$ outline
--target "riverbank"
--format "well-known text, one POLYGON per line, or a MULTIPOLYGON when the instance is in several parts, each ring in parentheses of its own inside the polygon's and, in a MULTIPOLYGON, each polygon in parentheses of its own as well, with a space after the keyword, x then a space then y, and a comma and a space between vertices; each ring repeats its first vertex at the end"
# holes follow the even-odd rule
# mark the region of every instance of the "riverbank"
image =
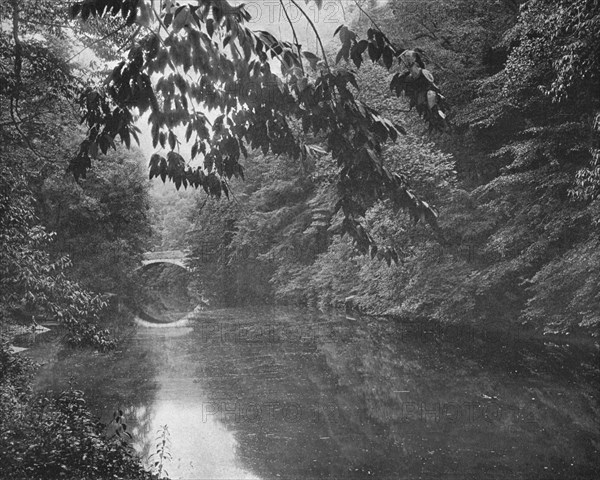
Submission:
POLYGON ((597 349, 600 349, 600 332, 596 329, 572 328, 570 333, 548 332, 545 326, 536 326, 522 322, 510 322, 505 320, 487 323, 472 321, 443 322, 437 319, 413 317, 387 311, 376 311, 368 306, 356 296, 352 296, 325 308, 315 306, 309 307, 321 311, 328 311, 343 312, 350 315, 355 314, 375 318, 380 318, 410 326, 416 332, 424 332, 456 335, 458 331, 466 335, 474 335, 476 331, 480 337, 488 333, 495 338, 502 335, 513 339, 545 341, 559 343, 570 343, 597 349))
POLYGON ((549 333, 531 326, 516 324, 490 325, 476 324, 471 322, 455 323, 446 323, 430 319, 410 320, 394 314, 382 315, 361 313, 365 315, 410 325, 415 329, 427 332, 436 332, 442 335, 467 335, 483 338, 504 338, 508 340, 537 341, 552 342, 558 344, 572 344, 589 348, 600 349, 600 338, 582 330, 571 334, 549 333))

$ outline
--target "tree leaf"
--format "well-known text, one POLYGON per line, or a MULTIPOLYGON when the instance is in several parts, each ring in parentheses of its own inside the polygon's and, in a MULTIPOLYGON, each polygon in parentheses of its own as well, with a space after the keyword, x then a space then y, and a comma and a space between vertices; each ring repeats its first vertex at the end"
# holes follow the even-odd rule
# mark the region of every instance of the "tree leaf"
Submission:
POLYGON ((392 67, 394 55, 392 49, 387 45, 386 45, 383 50, 383 62, 385 66, 388 70, 392 67))

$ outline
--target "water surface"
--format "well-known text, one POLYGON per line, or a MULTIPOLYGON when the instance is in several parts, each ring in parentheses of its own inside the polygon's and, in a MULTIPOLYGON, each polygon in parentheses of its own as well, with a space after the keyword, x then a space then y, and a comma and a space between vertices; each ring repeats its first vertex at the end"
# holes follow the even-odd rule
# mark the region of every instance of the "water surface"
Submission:
MULTIPOLYGON (((158 429, 165 424, 170 432, 172 461, 165 466, 172 478, 190 479, 495 479, 561 479, 600 478, 599 373, 597 349, 522 338, 517 331, 504 335, 465 328, 425 328, 389 320, 275 308, 206 310, 186 328, 138 328, 119 353, 105 355, 77 352, 49 362, 39 374, 37 388, 59 390, 72 378, 88 395, 91 407, 108 422, 115 408, 122 408, 134 437, 134 446, 145 458, 154 451, 158 429)), ((37 343, 32 355, 44 355, 45 344, 37 343)))

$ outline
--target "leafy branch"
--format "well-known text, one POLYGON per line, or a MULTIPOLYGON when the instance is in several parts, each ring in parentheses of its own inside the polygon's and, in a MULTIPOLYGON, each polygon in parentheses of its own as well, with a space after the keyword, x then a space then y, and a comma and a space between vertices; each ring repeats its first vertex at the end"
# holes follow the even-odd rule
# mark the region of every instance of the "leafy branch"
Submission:
POLYGON ((149 459, 153 461, 152 468, 155 473, 156 471, 157 478, 163 478, 164 475, 168 477, 168 473, 164 468, 165 461, 170 461, 172 458, 170 451, 171 446, 170 435, 167 425, 162 425, 157 432, 158 434, 156 438, 155 452, 150 455, 149 459))
MULTIPOLYGON (((306 76, 302 67, 303 57, 313 64, 319 57, 288 42, 278 40, 268 32, 251 30, 244 24, 250 17, 241 4, 235 9, 225 2, 204 0, 195 5, 186 4, 156 13, 156 19, 165 32, 164 36, 151 32, 130 48, 127 57, 114 68, 103 90, 88 89, 80 99, 84 122, 88 125, 88 134, 70 168, 76 177, 84 175, 98 151, 106 154, 118 135, 127 146, 137 137, 133 111, 138 115, 148 112, 154 146, 170 147, 166 157, 156 152, 150 160, 150 176, 174 181, 176 188, 200 187, 213 196, 229 195, 227 181, 233 177, 243 178, 241 156, 247 157, 249 150, 285 154, 302 161, 315 154, 294 132, 290 122, 301 124, 303 132, 322 139, 326 153, 331 154, 338 167, 338 198, 333 209, 344 214, 340 233, 350 235, 359 251, 390 260, 397 258, 396 252, 378 249, 359 219, 376 199, 389 198, 399 207, 408 209, 416 220, 425 220, 435 226, 437 211, 407 189, 405 177, 386 170, 380 159, 381 148, 387 141, 395 141, 405 129, 380 116, 378 112, 354 98, 353 89, 359 89, 355 75, 346 69, 331 70, 321 40, 312 21, 295 1, 290 0, 303 14, 317 35, 326 69, 320 69, 314 79, 306 76), (174 149, 180 142, 174 131, 179 126, 186 126, 185 139, 189 143, 194 134, 190 161, 201 155, 202 165, 194 168, 174 149), (272 59, 280 61, 281 77, 271 70, 272 59), (211 125, 202 111, 220 112, 211 125)), ((366 48, 374 61, 382 57, 388 69, 396 52, 386 43, 382 32, 370 28, 367 40, 358 42, 354 33, 343 26, 337 31, 343 44, 337 60, 351 56, 358 67, 366 48)), ((90 16, 121 15, 128 24, 147 24, 149 19, 137 17, 149 9, 144 2, 131 0, 89 0, 72 5, 72 13, 85 20, 90 16)), ((438 104, 441 96, 423 68, 416 80, 395 77, 396 89, 413 93, 419 110, 424 89, 427 101, 438 104)), ((441 107, 427 109, 430 125, 442 118, 441 107)))

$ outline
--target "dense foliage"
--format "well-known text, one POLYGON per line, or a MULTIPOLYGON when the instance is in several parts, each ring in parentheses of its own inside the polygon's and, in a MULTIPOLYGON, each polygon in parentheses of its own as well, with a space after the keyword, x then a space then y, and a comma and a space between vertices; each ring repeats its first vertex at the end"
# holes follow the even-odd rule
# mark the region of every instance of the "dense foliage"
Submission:
MULTIPOLYGON (((30 328, 50 321, 64 334, 66 343, 72 346, 88 346, 101 351, 111 350, 116 344, 102 324, 109 311, 108 293, 125 293, 126 273, 137 261, 149 234, 147 211, 147 187, 138 162, 131 155, 111 157, 84 180, 74 182, 71 175, 65 175, 73 145, 73 136, 79 132, 74 100, 81 87, 81 80, 93 78, 92 71, 69 61, 75 50, 104 36, 102 25, 83 26, 68 23, 62 1, 11 1, 0 7, 0 395, 0 460, 2 475, 12 478, 151 478, 123 442, 109 438, 87 407, 82 392, 71 390, 45 398, 33 394, 30 385, 31 365, 7 345, 20 323, 30 328)), ((98 54, 107 55, 112 51, 105 46, 98 54)))
POLYGON ((127 440, 127 426, 118 413, 115 417, 114 424, 109 426, 101 424, 88 410, 83 392, 72 387, 56 396, 33 396, 27 380, 34 370, 30 362, 7 351, 4 343, 0 347, 0 462, 2 466, 2 474, 5 478, 22 479, 48 479, 71 478, 102 479, 111 478, 146 479, 159 478, 143 469, 127 440))
MULTIPOLYGON (((251 301, 267 298, 306 304, 343 306, 351 296, 351 305, 373 313, 385 313, 416 318, 433 318, 445 322, 474 322, 496 325, 523 323, 544 331, 566 333, 582 329, 594 335, 599 321, 598 244, 597 158, 599 117, 598 38, 592 34, 600 18, 599 8, 594 2, 506 1, 440 1, 406 2, 398 0, 364 13, 351 29, 367 33, 367 47, 349 30, 340 33, 342 44, 337 60, 361 67, 356 77, 360 92, 357 96, 395 123, 418 125, 404 103, 394 99, 399 76, 393 72, 386 80, 387 63, 383 57, 373 67, 359 59, 357 51, 368 51, 380 27, 385 33, 383 48, 411 44, 436 75, 451 107, 449 128, 423 142, 418 127, 400 142, 381 151, 387 167, 401 169, 411 181, 411 187, 440 211, 436 236, 396 212, 387 201, 376 203, 364 213, 364 224, 379 245, 389 245, 399 254, 399 263, 388 265, 358 255, 349 241, 332 237, 341 219, 334 214, 336 167, 329 157, 303 164, 254 155, 252 170, 237 202, 215 207, 217 214, 201 210, 197 221, 203 230, 190 245, 197 249, 195 265, 202 270, 199 251, 206 248, 202 239, 214 235, 211 223, 229 216, 231 237, 226 243, 221 269, 211 266, 210 271, 221 272, 230 293, 251 301)), ((407 90, 408 107, 419 105, 407 90)))
POLYGON ((150 216, 153 229, 152 246, 156 251, 184 250, 187 246, 186 240, 188 233, 194 226, 191 220, 195 206, 196 191, 186 189, 174 190, 171 184, 164 184, 159 180, 154 180, 150 190, 150 216))
POLYGON ((54 254, 69 255, 72 263, 70 274, 86 287, 97 292, 108 292, 125 296, 132 293, 132 273, 139 265, 142 252, 147 251, 152 233, 149 211, 149 186, 139 153, 123 150, 110 155, 83 179, 77 182, 63 170, 45 178, 40 194, 40 216, 49 230, 56 232, 52 248, 54 254), (95 271, 91 277, 89 271, 95 271))
MULTIPOLYGON (((147 213, 147 185, 140 179, 139 161, 112 156, 86 180, 76 183, 65 174, 78 122, 74 110, 74 98, 88 69, 68 62, 71 50, 81 45, 71 42, 75 35, 85 36, 80 27, 68 25, 63 6, 54 2, 12 2, 2 12, 2 29, 0 37, 1 91, 2 120, 0 127, 2 222, 2 323, 57 321, 69 327, 69 343, 90 344, 103 350, 114 345, 97 321, 108 305, 105 294, 123 290, 127 272, 137 261, 149 232, 147 213), (89 270, 94 270, 98 275, 90 280, 89 270), (38 17, 40 11, 46 12, 42 22, 38 17)), ((100 35, 91 25, 85 34, 100 35)))
MULTIPOLYGON (((454 154, 460 189, 452 189, 435 204, 440 208, 440 226, 445 241, 440 244, 415 244, 398 235, 407 253, 402 264, 386 269, 364 263, 362 259, 349 260, 352 270, 339 269, 339 259, 352 253, 338 244, 314 266, 324 279, 313 287, 320 297, 340 303, 345 295, 358 294, 358 303, 369 310, 450 321, 477 321, 491 324, 526 322, 549 331, 568 332, 579 326, 593 333, 598 323, 597 244, 598 205, 593 193, 597 185, 592 178, 598 139, 597 122, 599 94, 597 55, 600 42, 587 31, 599 21, 599 7, 593 2, 559 2, 531 1, 518 8, 517 2, 394 2, 374 14, 398 41, 420 42, 435 67, 454 107, 451 133, 435 139, 440 148, 454 154), (344 287, 326 288, 339 273, 346 281, 336 283, 344 287), (385 22, 391 12, 395 20, 385 22)), ((315 272, 308 275, 314 284, 315 272)))
POLYGON ((31 318, 57 320, 68 327, 68 342, 74 344, 91 344, 103 349, 109 348, 113 345, 106 332, 98 327, 96 323, 99 313, 107 305, 101 297, 83 289, 75 282, 65 275, 65 271, 71 264, 69 258, 64 256, 53 259, 49 253, 52 237, 36 220, 32 199, 32 194, 28 189, 23 178, 4 168, 0 171, 0 227, 3 249, 0 259, 0 290, 2 325, 31 318))

